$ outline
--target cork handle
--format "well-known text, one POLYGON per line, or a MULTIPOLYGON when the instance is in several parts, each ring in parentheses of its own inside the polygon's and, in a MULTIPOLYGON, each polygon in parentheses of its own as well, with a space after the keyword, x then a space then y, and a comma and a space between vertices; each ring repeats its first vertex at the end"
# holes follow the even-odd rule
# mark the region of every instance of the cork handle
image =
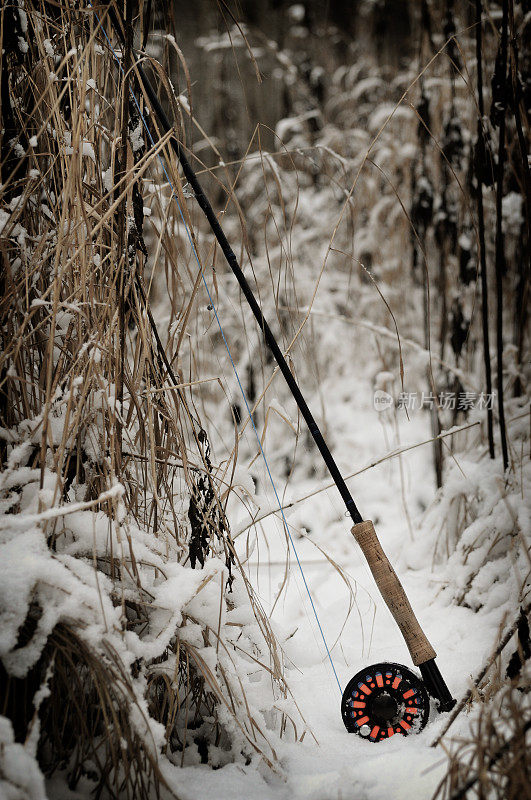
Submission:
POLYGON ((352 531, 366 558, 379 590, 383 598, 399 627, 410 652, 414 664, 418 666, 436 657, 436 653, 423 632, 414 614, 405 592, 377 537, 372 521, 367 520, 353 526, 352 531))

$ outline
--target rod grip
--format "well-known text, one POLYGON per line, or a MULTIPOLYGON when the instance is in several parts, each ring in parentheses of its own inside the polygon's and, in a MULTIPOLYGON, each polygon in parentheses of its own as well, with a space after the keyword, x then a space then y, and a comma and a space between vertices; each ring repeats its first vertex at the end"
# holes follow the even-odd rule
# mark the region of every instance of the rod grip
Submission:
POLYGON ((361 548, 368 563, 382 597, 393 616, 402 634, 411 655, 413 663, 417 666, 436 657, 436 653, 428 640, 415 616, 403 587, 380 544, 372 521, 366 520, 353 526, 352 533, 361 548))

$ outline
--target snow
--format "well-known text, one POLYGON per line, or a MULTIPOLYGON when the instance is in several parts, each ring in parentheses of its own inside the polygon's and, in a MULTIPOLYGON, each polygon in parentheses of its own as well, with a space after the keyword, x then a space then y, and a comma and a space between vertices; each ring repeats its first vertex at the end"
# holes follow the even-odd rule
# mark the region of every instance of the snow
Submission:
POLYGON ((18 5, 18 11, 20 22, 21 29, 23 33, 27 33, 28 27, 28 23, 27 14, 24 8, 24 4, 23 0, 19 0, 18 5))
POLYGON ((113 177, 113 172, 110 166, 108 169, 102 172, 102 178, 104 187, 106 190, 108 192, 112 191, 113 185, 112 179, 113 177))
MULTIPOLYGON (((95 164, 96 161, 93 144, 90 142, 85 140, 81 142, 81 155, 89 157, 95 164)), ((76 152, 76 148, 72 146, 65 146, 63 152, 67 155, 71 155, 76 152)))
MULTIPOLYGON (((277 123, 275 131, 276 136, 283 142, 289 134, 302 132, 304 129, 306 121, 312 118, 318 117, 320 112, 314 109, 309 111, 296 117, 286 118, 277 123)), ((272 166, 274 166, 274 162, 272 162, 272 166)))
POLYGON ((4 800, 48 800, 48 795, 45 789, 44 780, 35 758, 24 745, 15 742, 11 721, 0 715, 0 797, 4 800))
POLYGON ((9 231, 9 237, 16 240, 22 248, 24 246, 27 235, 27 231, 21 224, 17 222, 13 225, 11 217, 13 216, 0 208, 0 236, 6 237, 9 231))
POLYGON ((515 192, 510 192, 502 198, 502 216, 504 233, 510 232, 517 233, 523 222, 523 199, 521 195, 515 192))
POLYGON ((133 152, 134 153, 143 147, 145 143, 143 137, 143 123, 141 119, 133 130, 129 132, 129 136, 133 152))
POLYGON ((291 20, 295 22, 300 22, 304 19, 305 13, 305 9, 303 4, 293 4, 288 9, 288 14, 291 20))

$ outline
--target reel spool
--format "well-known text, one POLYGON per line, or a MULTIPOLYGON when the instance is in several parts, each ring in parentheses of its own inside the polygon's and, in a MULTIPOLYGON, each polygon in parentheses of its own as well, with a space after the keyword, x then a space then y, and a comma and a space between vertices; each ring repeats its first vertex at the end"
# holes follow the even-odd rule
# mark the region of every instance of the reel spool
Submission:
POLYGON ((397 734, 406 736, 412 733, 418 733, 427 724, 430 708, 429 697, 422 680, 407 667, 393 663, 380 663, 368 667, 357 673, 349 682, 342 696, 341 711, 344 724, 349 732, 358 734, 369 741, 378 742, 397 734))

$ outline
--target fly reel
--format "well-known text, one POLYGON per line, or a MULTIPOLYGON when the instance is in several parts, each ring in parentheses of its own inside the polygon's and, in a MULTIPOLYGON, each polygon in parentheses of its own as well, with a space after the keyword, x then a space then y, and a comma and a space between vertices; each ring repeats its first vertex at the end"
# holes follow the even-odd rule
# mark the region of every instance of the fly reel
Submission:
POLYGON ((407 667, 393 663, 380 663, 368 667, 357 673, 349 682, 342 696, 341 711, 344 724, 349 732, 358 734, 369 741, 378 742, 397 734, 406 735, 417 733, 427 724, 430 708, 429 696, 421 679, 407 667))

